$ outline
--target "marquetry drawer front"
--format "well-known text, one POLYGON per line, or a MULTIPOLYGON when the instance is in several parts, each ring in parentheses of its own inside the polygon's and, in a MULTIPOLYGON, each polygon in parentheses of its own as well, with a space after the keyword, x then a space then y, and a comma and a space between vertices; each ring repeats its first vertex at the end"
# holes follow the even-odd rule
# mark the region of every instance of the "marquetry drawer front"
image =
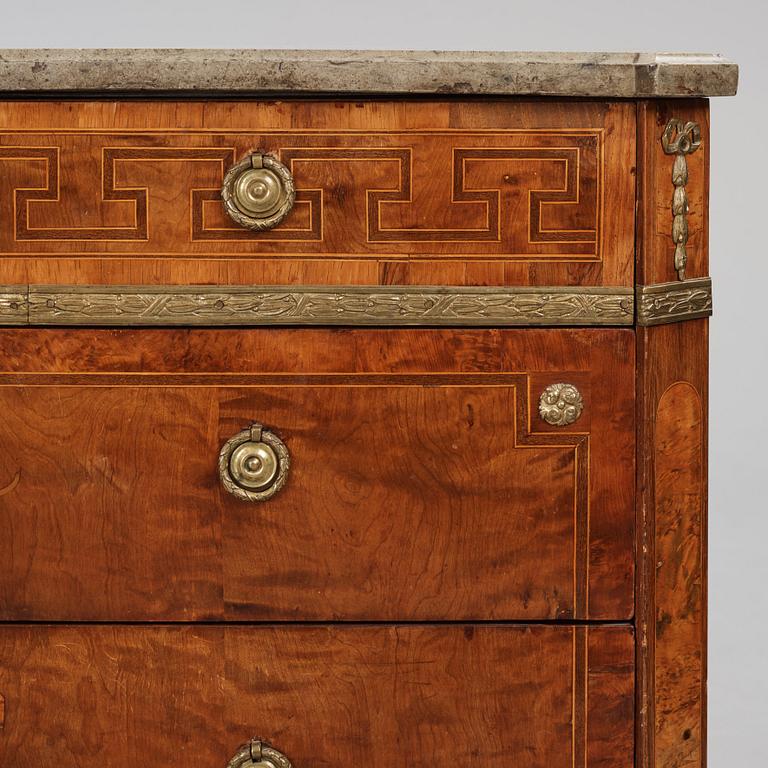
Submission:
POLYGON ((300 627, 122 626, 34 627, 0 627, 0 691, 5 701, 4 727, 0 731, 0 763, 15 768, 38 768, 53 753, 57 768, 102 768, 106 765, 141 765, 148 768, 188 765, 197 768, 224 768, 240 746, 257 736, 284 755, 295 768, 319 768, 330 765, 384 768, 394 764, 425 768, 448 765, 530 768, 630 768, 633 764, 633 639, 630 627, 476 626, 300 627))
POLYGON ((0 615, 5 619, 67 620, 180 619, 317 620, 625 619, 633 613, 634 335, 626 330, 390 331, 279 330, 27 331, 0 332, 4 369, 0 376, 0 496, 5 533, 0 539, 0 615), (227 444, 229 452, 220 467, 220 450, 227 444))
POLYGON ((0 102, 0 285, 89 283, 136 284, 147 283, 507 285, 633 286, 635 105, 627 102, 567 102, 513 100, 486 102, 305 102, 0 102), (221 197, 228 171, 243 161, 250 176, 229 178, 228 199, 240 201, 229 216, 221 197), (248 229, 249 212, 267 226, 258 230, 248 229), (290 179, 266 165, 276 159, 290 179))

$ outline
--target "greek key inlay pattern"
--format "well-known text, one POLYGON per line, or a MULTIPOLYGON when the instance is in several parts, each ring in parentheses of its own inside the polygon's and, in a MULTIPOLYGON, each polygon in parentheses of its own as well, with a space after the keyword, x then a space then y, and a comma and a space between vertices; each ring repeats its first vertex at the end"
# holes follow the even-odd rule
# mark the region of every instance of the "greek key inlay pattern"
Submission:
POLYGON ((600 126, 587 129, 518 130, 445 133, 436 129, 365 134, 338 132, 222 132, 220 146, 212 145, 209 134, 191 130, 151 135, 153 146, 137 145, 131 132, 90 130, 42 131, 38 134, 3 132, 0 161, 12 202, 0 224, 0 245, 5 253, 57 252, 59 242, 70 242, 68 253, 122 252, 119 244, 130 244, 131 257, 177 256, 180 243, 208 256, 264 255, 309 256, 332 254, 335 258, 370 259, 404 249, 410 256, 433 260, 436 254, 469 258, 548 259, 602 261, 604 137, 600 126), (288 221, 257 236, 227 218, 220 197, 222 179, 240 154, 262 145, 285 165, 295 180, 295 204, 288 221), (98 155, 99 165, 83 165, 80 158, 98 155))

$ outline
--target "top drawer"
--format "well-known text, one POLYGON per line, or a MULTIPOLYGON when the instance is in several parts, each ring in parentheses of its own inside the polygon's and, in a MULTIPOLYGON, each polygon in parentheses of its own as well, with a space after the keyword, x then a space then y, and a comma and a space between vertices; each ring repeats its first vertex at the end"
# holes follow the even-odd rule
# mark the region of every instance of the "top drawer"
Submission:
POLYGON ((633 286, 635 106, 632 102, 480 101, 303 101, 170 101, 8 102, 0 104, 0 284, 73 284, 454 285, 628 287, 633 286), (295 184, 295 203, 284 221, 268 231, 249 231, 227 216, 220 193, 227 170, 256 150, 276 156, 289 171, 295 184))

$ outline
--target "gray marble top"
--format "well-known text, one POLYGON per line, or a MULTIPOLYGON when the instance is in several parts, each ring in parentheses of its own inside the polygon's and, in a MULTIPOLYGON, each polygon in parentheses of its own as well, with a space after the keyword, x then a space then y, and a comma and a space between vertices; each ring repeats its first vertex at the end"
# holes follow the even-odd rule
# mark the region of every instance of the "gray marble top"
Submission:
POLYGON ((0 49, 0 92, 190 92, 352 94, 534 95, 600 97, 673 97, 734 95, 737 87, 738 66, 718 55, 704 54, 384 51, 325 51, 213 49, 0 49))

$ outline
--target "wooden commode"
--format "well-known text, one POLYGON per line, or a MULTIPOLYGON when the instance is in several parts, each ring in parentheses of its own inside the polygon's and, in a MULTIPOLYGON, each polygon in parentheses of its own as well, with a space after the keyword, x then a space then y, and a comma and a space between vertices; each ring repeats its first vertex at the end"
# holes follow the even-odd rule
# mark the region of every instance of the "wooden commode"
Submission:
POLYGON ((0 764, 5 768, 123 768, 302 768, 473 765, 495 768, 702 768, 705 764, 707 391, 709 125, 707 97, 736 93, 737 66, 715 55, 145 50, 8 50, 0 52, 0 711, 0 764))

